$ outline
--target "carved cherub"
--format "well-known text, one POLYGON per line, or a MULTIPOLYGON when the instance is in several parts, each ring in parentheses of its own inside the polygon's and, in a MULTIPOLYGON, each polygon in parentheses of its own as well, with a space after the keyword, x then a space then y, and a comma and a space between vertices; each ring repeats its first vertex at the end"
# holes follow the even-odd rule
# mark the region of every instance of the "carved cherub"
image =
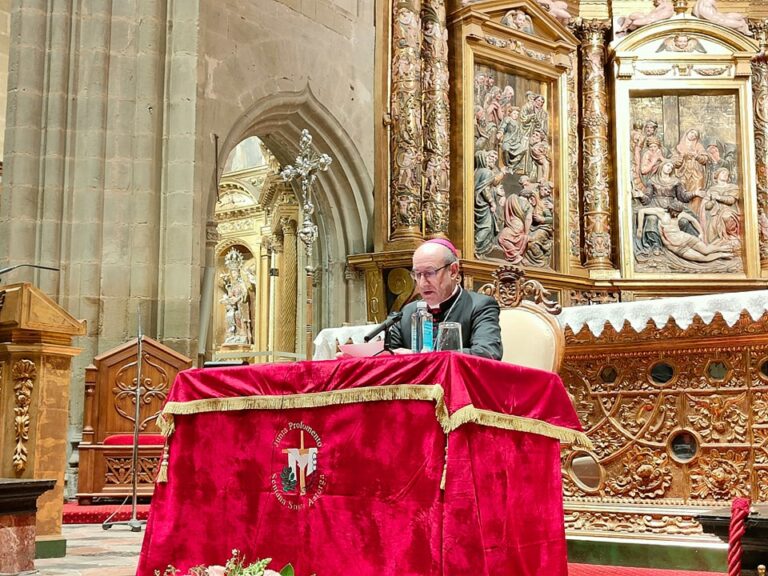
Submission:
POLYGON ((627 33, 635 30, 645 25, 662 20, 667 19, 674 15, 674 8, 671 0, 654 0, 654 9, 647 13, 643 13, 639 12, 633 13, 626 17, 621 19, 619 23, 620 27, 618 33, 627 33))
POLYGON ((688 53, 697 52, 706 53, 706 49, 697 38, 681 33, 667 38, 664 40, 657 50, 657 52, 683 52, 688 53))
POLYGON ((566 25, 569 23, 572 17, 568 10, 568 5, 565 1, 559 0, 535 0, 554 17, 562 23, 566 25))
POLYGON ((749 36, 753 35, 748 26, 747 19, 744 15, 732 12, 724 13, 719 11, 716 6, 716 0, 697 0, 692 12, 694 16, 731 28, 740 32, 745 35, 749 36))

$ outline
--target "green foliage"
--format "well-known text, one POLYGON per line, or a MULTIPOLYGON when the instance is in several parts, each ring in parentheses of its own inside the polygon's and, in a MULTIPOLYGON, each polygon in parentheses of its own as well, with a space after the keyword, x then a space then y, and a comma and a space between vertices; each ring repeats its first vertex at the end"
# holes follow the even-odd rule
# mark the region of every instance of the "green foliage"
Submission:
POLYGON ((297 480, 294 472, 291 467, 285 467, 280 474, 283 492, 293 492, 296 488, 297 480))
POLYGON ((283 567, 280 571, 280 575, 283 576, 295 576, 295 573, 293 568, 291 564, 287 564, 287 565, 283 567))

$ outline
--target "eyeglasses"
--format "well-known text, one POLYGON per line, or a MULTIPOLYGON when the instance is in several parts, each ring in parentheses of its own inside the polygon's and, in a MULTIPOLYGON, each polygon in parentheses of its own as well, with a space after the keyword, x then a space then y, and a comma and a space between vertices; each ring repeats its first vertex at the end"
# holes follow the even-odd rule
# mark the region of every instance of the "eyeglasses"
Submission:
POLYGON ((431 268, 421 271, 416 271, 414 270, 410 271, 410 275, 417 283, 420 279, 424 279, 425 281, 429 281, 433 280, 439 271, 449 266, 452 263, 448 263, 436 269, 431 268))

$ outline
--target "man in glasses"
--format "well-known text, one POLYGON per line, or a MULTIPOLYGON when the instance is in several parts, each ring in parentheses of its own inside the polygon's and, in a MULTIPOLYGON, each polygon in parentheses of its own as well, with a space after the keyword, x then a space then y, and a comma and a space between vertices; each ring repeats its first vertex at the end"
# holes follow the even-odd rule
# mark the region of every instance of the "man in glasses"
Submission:
MULTIPOLYGON (((460 286, 459 261, 457 250, 450 241, 442 239, 434 239, 424 242, 414 253, 411 274, 415 281, 417 290, 433 315, 435 331, 441 321, 459 322, 462 326, 463 352, 475 355, 499 360, 502 356, 502 348, 499 321, 499 306, 495 299, 475 292, 465 290, 460 286)), ((416 308, 416 302, 412 302, 404 307, 402 317, 399 323, 395 324, 390 332, 390 346, 397 352, 410 352, 411 344, 411 316, 416 308)))

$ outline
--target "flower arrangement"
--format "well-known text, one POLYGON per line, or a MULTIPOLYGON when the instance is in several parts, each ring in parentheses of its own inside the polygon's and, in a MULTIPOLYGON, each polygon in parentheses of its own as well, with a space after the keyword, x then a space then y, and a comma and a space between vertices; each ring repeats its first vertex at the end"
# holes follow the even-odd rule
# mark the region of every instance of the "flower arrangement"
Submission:
MULTIPOLYGON (((209 565, 211 566, 200 565, 190 568, 183 576, 294 576, 294 570, 291 564, 287 564, 278 572, 267 568, 272 558, 267 558, 247 564, 245 557, 238 549, 233 549, 231 557, 224 566, 218 565, 209 565)), ((155 576, 182 576, 182 572, 170 565, 161 573, 158 569, 154 571, 155 576)))

